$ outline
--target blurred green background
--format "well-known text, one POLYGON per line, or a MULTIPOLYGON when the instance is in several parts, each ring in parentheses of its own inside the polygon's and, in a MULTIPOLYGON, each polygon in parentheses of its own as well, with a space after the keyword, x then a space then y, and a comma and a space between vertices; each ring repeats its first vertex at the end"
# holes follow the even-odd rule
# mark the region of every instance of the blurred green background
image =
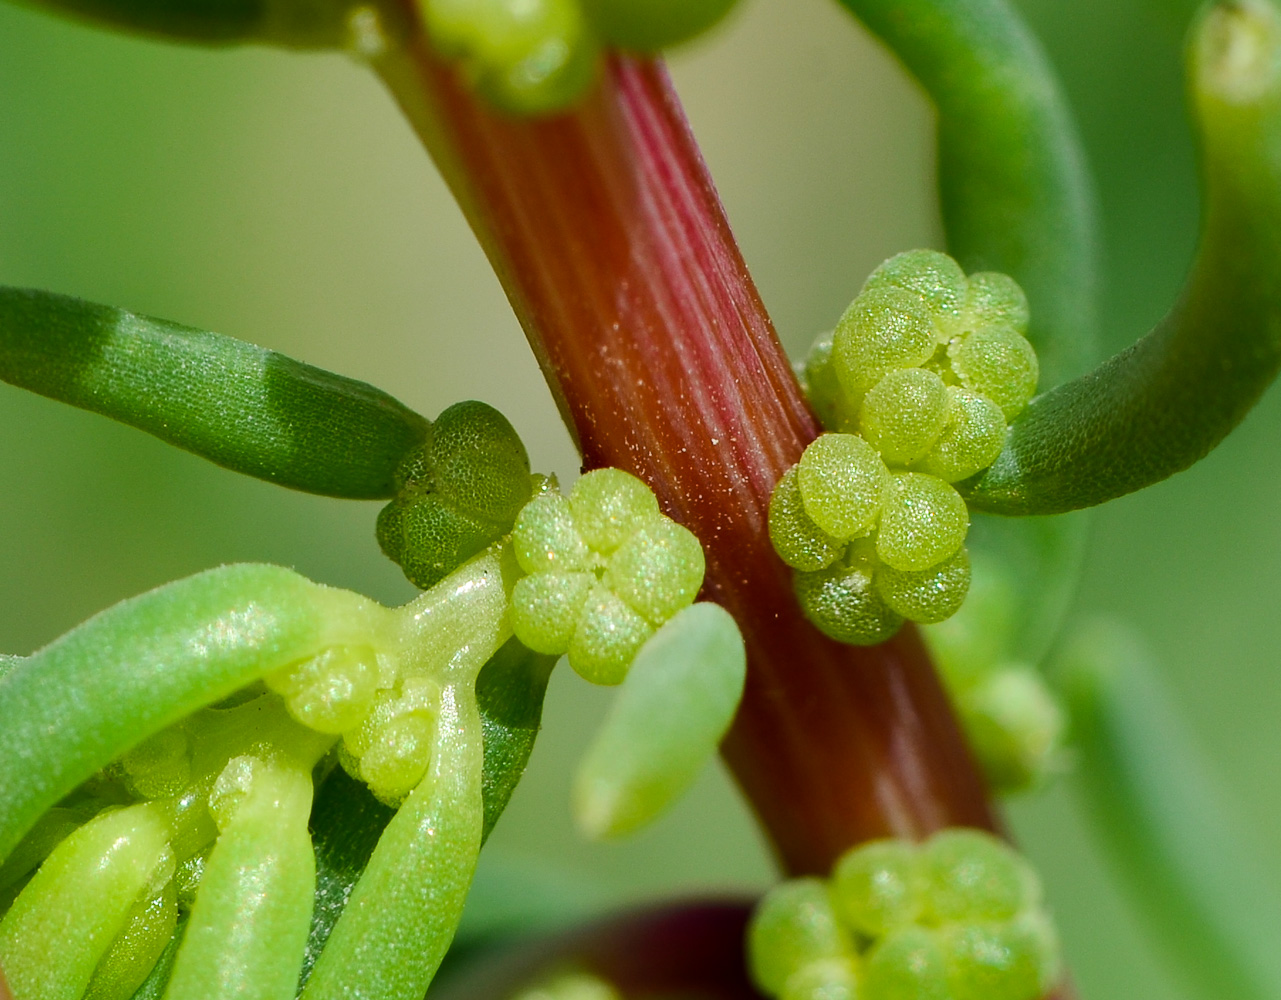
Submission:
MULTIPOLYGON (((458 398, 479 397, 502 407, 526 439, 536 468, 571 477, 577 462, 502 293, 436 174, 375 79, 344 57, 187 49, 114 36, 0 5, 0 282, 53 289, 232 334, 378 385, 430 416, 458 398)), ((752 270, 792 352, 832 322, 874 264, 897 250, 941 241, 932 194, 931 110, 889 58, 828 0, 749 0, 721 34, 671 58, 672 70, 752 270)), ((131 430, 0 385, 0 651, 26 653, 112 601, 220 562, 267 559, 395 603, 412 592, 372 541, 377 506, 298 496, 224 472, 131 430)), ((1099 512, 1078 607, 1120 614, 1145 630, 1164 662, 1175 697, 1246 819, 1259 833, 1281 826, 1281 690, 1272 652, 1281 645, 1281 400, 1274 391, 1216 454, 1179 478, 1099 512)), ((1191 7, 1185 0, 1025 0, 1076 105, 1103 204, 1106 258, 1105 331, 1109 351, 1133 339, 1169 307, 1193 250, 1197 209, 1193 157, 1181 104, 1180 44, 1191 7)), ((532 768, 492 841, 485 864, 525 859, 564 873, 603 903, 706 890, 760 888, 772 877, 769 858, 729 781, 717 770, 661 825, 622 845, 587 846, 574 835, 567 816, 568 774, 610 696, 558 671, 532 768)), ((1065 789, 1053 788, 1011 808, 1015 828, 1046 874, 1082 995, 1089 1000, 1143 996, 1188 998, 1121 903, 1065 789)), ((1270 863, 1281 852, 1265 838, 1270 863)))

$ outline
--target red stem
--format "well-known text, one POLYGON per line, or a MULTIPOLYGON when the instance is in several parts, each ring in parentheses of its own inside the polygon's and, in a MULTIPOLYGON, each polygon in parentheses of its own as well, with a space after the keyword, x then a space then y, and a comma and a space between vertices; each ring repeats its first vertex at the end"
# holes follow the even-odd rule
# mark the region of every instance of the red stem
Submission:
POLYGON ((827 640, 804 619, 791 592, 790 572, 773 553, 765 528, 772 486, 818 432, 734 241, 716 194, 661 63, 614 56, 593 96, 570 114, 545 121, 513 120, 490 111, 435 60, 421 37, 380 63, 380 70, 437 160, 497 271, 584 456, 585 468, 618 465, 652 485, 667 513, 697 533, 709 557, 705 595, 728 608, 744 630, 750 665, 744 702, 722 752, 791 873, 827 872, 837 855, 857 841, 890 834, 919 837, 948 824, 995 828, 986 792, 918 634, 912 627, 878 648, 855 648, 827 640))

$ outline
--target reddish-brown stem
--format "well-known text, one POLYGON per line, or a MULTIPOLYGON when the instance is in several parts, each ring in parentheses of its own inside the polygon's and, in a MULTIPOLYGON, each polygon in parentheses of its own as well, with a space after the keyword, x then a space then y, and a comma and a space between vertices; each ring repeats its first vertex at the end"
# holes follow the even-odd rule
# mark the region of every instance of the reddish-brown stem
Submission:
POLYGON ((824 872, 851 843, 886 834, 920 836, 947 825, 995 826, 986 792, 918 634, 911 627, 879 647, 857 648, 830 642, 805 621, 792 594, 789 571, 773 553, 766 531, 768 502, 774 484, 818 432, 731 234, 720 203, 661 63, 613 56, 594 95, 571 114, 539 121, 509 119, 488 109, 433 57, 421 37, 381 60, 378 67, 436 158, 495 267, 583 454, 585 467, 619 466, 652 485, 667 513, 699 535, 708 556, 706 595, 729 609, 743 629, 751 663, 743 705, 722 750, 790 872, 824 872))

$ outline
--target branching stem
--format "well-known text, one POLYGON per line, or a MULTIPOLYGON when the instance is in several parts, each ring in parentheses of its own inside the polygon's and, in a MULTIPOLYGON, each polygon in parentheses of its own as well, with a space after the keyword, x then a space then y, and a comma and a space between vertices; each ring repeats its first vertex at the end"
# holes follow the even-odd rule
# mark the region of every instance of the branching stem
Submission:
POLYGON ((708 556, 707 596, 731 610, 748 640, 749 672, 744 704, 722 750, 790 872, 826 872, 837 855, 856 841, 884 834, 920 836, 945 825, 995 826, 984 788, 918 635, 909 629, 879 648, 858 649, 829 642, 804 620, 792 595, 789 572, 773 553, 766 532, 768 499, 775 483, 817 432, 749 274, 661 64, 614 56, 597 91, 570 115, 537 121, 507 119, 485 108, 438 62, 419 33, 375 62, 453 189, 501 279, 588 467, 620 466, 651 484, 667 513, 697 533, 708 556))

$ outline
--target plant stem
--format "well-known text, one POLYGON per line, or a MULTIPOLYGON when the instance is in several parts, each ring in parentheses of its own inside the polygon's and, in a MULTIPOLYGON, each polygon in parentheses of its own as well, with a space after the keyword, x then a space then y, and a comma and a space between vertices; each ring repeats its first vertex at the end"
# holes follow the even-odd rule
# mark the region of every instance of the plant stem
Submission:
POLYGON ((743 704, 722 752, 790 872, 827 872, 836 857, 854 842, 889 834, 919 837, 947 825, 996 826, 983 785, 917 632, 910 628, 880 647, 856 648, 830 642, 805 621, 792 594, 789 571, 774 554, 767 536, 767 506, 774 484, 818 432, 737 247, 664 68, 658 62, 613 56, 594 94, 567 116, 515 121, 487 109, 438 62, 420 33, 374 62, 438 163, 492 261, 583 454, 585 468, 618 465, 650 483, 666 512, 698 534, 709 558, 705 594, 732 612, 748 641, 749 673, 743 704))

